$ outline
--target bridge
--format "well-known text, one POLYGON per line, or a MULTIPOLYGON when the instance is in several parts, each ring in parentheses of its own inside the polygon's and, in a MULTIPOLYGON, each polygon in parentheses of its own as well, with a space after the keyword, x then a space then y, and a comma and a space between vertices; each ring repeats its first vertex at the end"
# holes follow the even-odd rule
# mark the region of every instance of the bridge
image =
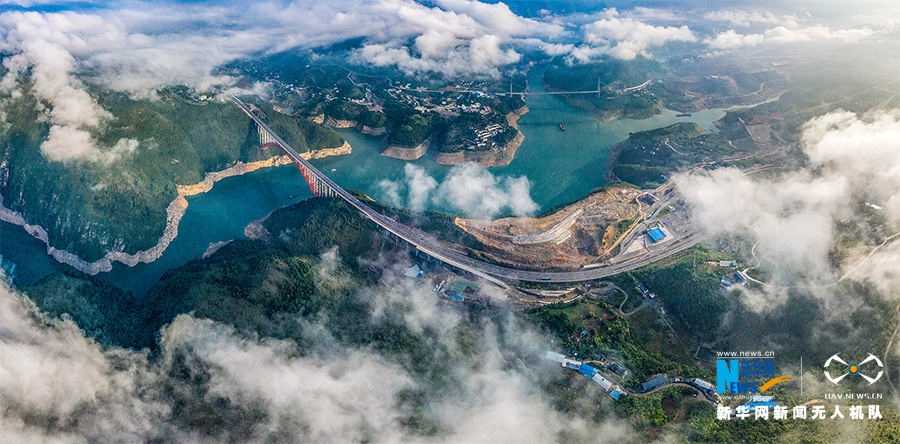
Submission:
POLYGON ((390 233, 410 244, 423 253, 448 265, 467 272, 506 288, 506 281, 552 283, 556 282, 571 283, 596 280, 640 267, 688 248, 703 239, 698 233, 694 232, 680 239, 673 245, 666 249, 625 262, 609 266, 565 272, 545 272, 521 270, 488 263, 472 258, 462 252, 446 247, 428 234, 402 224, 376 211, 339 186, 302 157, 259 118, 253 112, 249 106, 233 95, 231 99, 257 124, 261 146, 275 146, 287 155, 302 174, 314 196, 328 196, 339 197, 358 210, 362 215, 390 233))

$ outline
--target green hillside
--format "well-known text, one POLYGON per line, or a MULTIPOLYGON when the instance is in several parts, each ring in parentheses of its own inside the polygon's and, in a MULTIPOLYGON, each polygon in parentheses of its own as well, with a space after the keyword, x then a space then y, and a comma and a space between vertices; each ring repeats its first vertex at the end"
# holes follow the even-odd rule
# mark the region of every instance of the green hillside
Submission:
MULTIPOLYGON (((26 93, 4 108, 9 126, 0 135, 0 152, 8 170, 8 179, 0 189, 5 207, 24 214, 27 222, 45 227, 52 246, 72 252, 89 261, 96 260, 112 249, 121 248, 130 253, 154 246, 165 227, 167 206, 176 196, 176 185, 199 183, 207 172, 224 169, 238 161, 255 161, 273 156, 272 151, 259 149, 257 131, 238 107, 227 102, 192 100, 183 89, 163 90, 157 100, 135 100, 123 94, 97 90, 92 91, 101 106, 115 116, 93 134, 101 146, 114 146, 121 138, 136 139, 140 144, 137 150, 108 165, 101 162, 74 161, 65 163, 49 161, 41 153, 40 146, 47 136, 50 125, 38 110, 36 99, 30 93, 26 93)), ((343 140, 328 128, 297 118, 280 114, 257 100, 267 122, 299 152, 343 145, 343 140)))

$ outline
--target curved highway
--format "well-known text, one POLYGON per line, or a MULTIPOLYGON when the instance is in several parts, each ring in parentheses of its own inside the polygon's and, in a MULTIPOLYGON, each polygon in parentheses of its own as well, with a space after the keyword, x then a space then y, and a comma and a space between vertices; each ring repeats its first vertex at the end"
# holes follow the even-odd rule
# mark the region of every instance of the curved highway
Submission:
POLYGON ((253 113, 247 105, 236 97, 230 97, 257 125, 265 130, 278 143, 279 147, 295 164, 307 170, 330 188, 339 196, 376 224, 412 245, 424 253, 445 263, 483 278, 498 285, 505 286, 505 281, 541 282, 545 283, 560 282, 570 283, 595 280, 634 269, 679 252, 701 241, 702 237, 695 232, 687 235, 676 241, 668 248, 625 262, 605 267, 563 272, 545 272, 521 270, 483 262, 472 258, 461 252, 448 248, 429 235, 401 224, 371 208, 338 185, 303 158, 253 113))

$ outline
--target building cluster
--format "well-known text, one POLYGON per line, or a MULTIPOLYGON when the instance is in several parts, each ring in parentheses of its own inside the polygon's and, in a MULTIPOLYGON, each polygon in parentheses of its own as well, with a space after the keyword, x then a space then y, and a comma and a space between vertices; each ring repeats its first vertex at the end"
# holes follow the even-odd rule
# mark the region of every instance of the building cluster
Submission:
MULTIPOLYGON (((620 387, 601 375, 599 370, 590 365, 580 361, 568 358, 561 354, 549 351, 545 355, 545 359, 560 363, 561 367, 573 370, 587 377, 600 386, 602 390, 615 400, 619 399, 627 393, 620 387)), ((620 371, 623 377, 626 371, 615 363, 610 364, 615 365, 620 371)))
POLYGON ((480 129, 476 129, 471 127, 469 129, 474 131, 475 135, 475 140, 465 140, 469 145, 469 150, 482 150, 494 148, 497 144, 493 139, 495 136, 505 131, 501 124, 492 124, 480 129))
POLYGON ((734 285, 742 285, 747 283, 747 280, 740 271, 736 271, 731 275, 727 275, 721 278, 720 282, 723 287, 728 288, 732 287, 734 285))

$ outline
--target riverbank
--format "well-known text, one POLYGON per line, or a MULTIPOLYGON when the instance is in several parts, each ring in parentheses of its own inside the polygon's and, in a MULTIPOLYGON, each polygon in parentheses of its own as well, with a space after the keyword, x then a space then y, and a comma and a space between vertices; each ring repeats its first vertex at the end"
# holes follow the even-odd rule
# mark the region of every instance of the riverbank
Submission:
MULTIPOLYGON (((212 189, 214 184, 222 179, 241 175, 264 168, 268 168, 291 164, 290 159, 286 156, 275 156, 265 160, 247 163, 239 162, 224 170, 207 173, 202 182, 192 185, 177 186, 177 195, 166 209, 167 219, 165 228, 156 245, 148 249, 131 254, 120 251, 111 251, 96 261, 89 262, 68 251, 58 249, 50 245, 48 235, 45 229, 37 225, 28 224, 23 215, 5 207, 0 196, 0 220, 23 227, 29 234, 45 244, 47 254, 57 261, 90 275, 94 275, 112 270, 113 262, 120 262, 132 268, 140 263, 151 263, 161 256, 178 234, 178 226, 188 207, 186 197, 204 193, 212 189)), ((301 154, 306 160, 350 154, 353 148, 346 141, 339 147, 312 151, 301 154)))

